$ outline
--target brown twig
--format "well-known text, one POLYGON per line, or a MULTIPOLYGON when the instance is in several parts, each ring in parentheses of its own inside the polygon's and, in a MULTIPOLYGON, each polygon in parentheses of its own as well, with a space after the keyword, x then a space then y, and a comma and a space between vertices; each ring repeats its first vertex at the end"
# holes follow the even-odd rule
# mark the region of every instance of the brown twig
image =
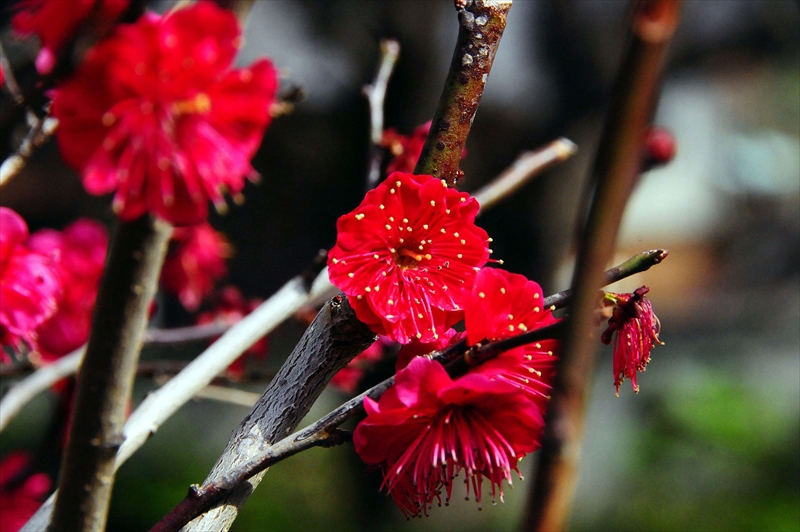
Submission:
POLYGON ((114 477, 114 465, 117 449, 122 442, 121 431, 125 418, 125 408, 129 400, 148 315, 148 308, 157 288, 159 274, 172 228, 166 223, 146 215, 134 221, 119 222, 111 244, 93 315, 91 332, 77 384, 73 414, 63 466, 59 478, 59 495, 56 501, 50 531, 94 531, 104 530, 114 477))
POLYGON ((508 0, 455 0, 460 26, 456 47, 442 94, 420 157, 414 170, 415 174, 425 174, 444 179, 451 188, 463 174, 459 167, 461 156, 489 74, 499 42, 506 25, 506 19, 512 2, 508 0))
POLYGON ((579 248, 572 286, 574 296, 547 414, 545 430, 539 455, 537 473, 524 526, 529 530, 544 531, 564 530, 576 484, 588 389, 592 377, 597 338, 594 323, 594 313, 598 305, 597 290, 602 284, 602 270, 612 255, 623 211, 640 172, 643 134, 650 121, 659 86, 661 68, 669 41, 677 25, 680 0, 645 0, 634 4, 631 41, 620 71, 593 169, 595 192, 579 248))
POLYGON ((482 210, 490 208, 506 197, 514 193, 531 179, 557 163, 567 160, 577 152, 577 146, 567 138, 560 138, 535 151, 522 153, 514 163, 488 184, 472 194, 480 205, 482 210))
POLYGON ((44 144, 55 132, 58 126, 58 120, 49 116, 49 108, 43 117, 39 117, 34 113, 29 110, 27 114, 28 120, 29 130, 16 151, 0 164, 0 186, 4 185, 19 173, 33 154, 35 150, 44 144))
POLYGON ((383 136, 384 122, 384 104, 387 87, 400 53, 400 44, 395 39, 385 39, 380 42, 381 56, 378 70, 374 81, 370 84, 365 85, 362 89, 362 94, 367 98, 370 112, 370 134, 369 165, 366 186, 367 190, 374 188, 380 180, 383 151, 380 144, 383 136))

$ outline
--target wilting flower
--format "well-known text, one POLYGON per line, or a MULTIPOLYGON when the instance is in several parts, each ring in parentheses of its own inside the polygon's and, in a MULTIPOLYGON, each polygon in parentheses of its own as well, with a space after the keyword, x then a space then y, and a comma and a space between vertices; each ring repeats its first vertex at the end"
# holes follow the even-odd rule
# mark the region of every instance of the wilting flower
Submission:
POLYGON ((227 271, 225 260, 231 256, 231 247, 222 234, 214 230, 210 224, 206 222, 198 225, 176 228, 173 233, 169 251, 161 273, 161 283, 165 291, 177 296, 187 310, 193 312, 198 309, 204 297, 211 293, 215 282, 226 275, 227 271))
POLYGON ((97 34, 98 27, 108 31, 129 6, 129 0, 23 0, 17 5, 18 10, 12 20, 12 27, 18 33, 24 35, 37 34, 41 41, 41 47, 35 62, 37 70, 43 74, 49 74, 55 64, 56 56, 67 43, 83 28, 90 25, 93 33, 97 34))
POLYGON ((93 310, 103 270, 108 244, 108 234, 106 228, 98 222, 87 219, 80 219, 61 231, 46 229, 38 231, 31 236, 29 245, 31 249, 44 253, 52 249, 60 254, 59 273, 65 289, 58 300, 56 313, 36 329, 35 349, 44 361, 53 360, 73 351, 88 341, 93 310))
POLYGON ((16 532, 27 522, 40 507, 51 487, 51 481, 48 475, 44 473, 38 473, 31 475, 26 474, 31 458, 29 453, 16 451, 7 455, 0 463, 0 531, 5 532, 16 532))
MULTIPOLYGON (((251 312, 260 304, 262 300, 251 299, 247 300, 235 286, 225 286, 220 291, 212 309, 199 315, 196 324, 203 324, 220 322, 232 325, 239 321, 251 312)), ((227 368, 228 375, 235 379, 244 376, 246 359, 264 359, 268 353, 266 337, 259 340, 227 368)))
POLYGON ((244 186, 244 176, 256 177, 250 161, 271 118, 269 111, 277 89, 277 74, 269 60, 260 60, 248 68, 234 70, 230 68, 242 37, 234 14, 207 2, 199 2, 164 16, 146 14, 133 24, 118 26, 114 34, 91 50, 74 75, 56 91, 52 113, 60 121, 57 136, 65 161, 82 170, 84 186, 92 195, 115 192, 114 207, 122 219, 133 219, 149 211, 179 226, 205 220, 209 198, 221 210, 225 208, 224 192, 228 191, 237 198, 244 186))
POLYGON ((631 293, 626 294, 606 293, 604 302, 613 306, 612 315, 608 322, 608 327, 601 336, 601 341, 607 345, 611 344, 613 335, 613 369, 617 397, 619 393, 619 386, 626 378, 631 380, 632 389, 638 394, 637 372, 644 371, 650 360, 650 352, 656 344, 663 345, 658 336, 660 331, 660 322, 654 313, 650 302, 645 296, 649 291, 649 287, 643 286, 631 293))
POLYGON ((327 256, 331 282, 347 294, 358 318, 378 334, 384 334, 401 343, 408 343, 413 337, 424 343, 432 342, 451 325, 460 320, 463 292, 470 289, 476 272, 489 259, 488 235, 473 223, 479 208, 478 202, 468 195, 446 187, 444 182, 426 175, 395 173, 368 194, 354 211, 339 218, 337 225, 337 243, 327 256))
MULTIPOLYGON (((18 348, 22 340, 32 345, 35 340, 35 329, 55 312, 57 301, 62 291, 62 283, 57 269, 58 257, 57 251, 41 253, 32 250, 27 247, 29 233, 26 222, 14 211, 0 206, 0 344, 7 345, 18 348)), ((5 359, 6 355, 0 350, 0 359, 5 359)))
MULTIPOLYGON (((476 277, 471 293, 465 300, 465 325, 468 344, 474 345, 484 340, 497 340, 514 336, 555 323, 551 310, 543 307, 543 293, 541 287, 524 276, 493 268, 482 268, 476 277)), ((509 383, 521 389, 543 410, 546 406, 553 376, 559 344, 556 340, 542 340, 507 351, 472 368, 470 372, 480 373, 509 383)))
POLYGON ((395 384, 376 402, 368 398, 363 401, 368 416, 356 427, 353 438, 355 449, 365 463, 383 469, 384 485, 406 516, 426 512, 435 498, 441 502, 441 489, 445 489, 445 501, 449 501, 455 477, 464 471, 467 496, 471 490, 480 504, 484 479, 490 483, 492 498, 503 496, 503 479, 511 483, 511 471, 517 471, 517 460, 538 447, 536 436, 542 421, 539 409, 515 387, 479 374, 469 374, 453 381, 440 364, 419 356, 397 375, 395 384))

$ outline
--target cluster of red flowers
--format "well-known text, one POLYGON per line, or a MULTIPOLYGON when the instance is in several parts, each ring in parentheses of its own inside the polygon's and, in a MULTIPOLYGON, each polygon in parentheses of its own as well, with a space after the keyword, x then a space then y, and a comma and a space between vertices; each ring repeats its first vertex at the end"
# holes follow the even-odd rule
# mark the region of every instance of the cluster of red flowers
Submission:
MULTIPOLYGON (((397 359, 396 383, 377 402, 365 397, 366 418, 355 428, 354 447, 366 464, 383 471, 384 485, 407 517, 426 512, 433 502, 451 498, 454 478, 463 471, 468 498, 471 491, 480 504, 484 480, 489 482, 492 498, 503 497, 503 481, 509 482, 520 458, 538 448, 559 346, 557 339, 543 340, 514 348, 469 369, 465 375, 452 379, 440 365, 422 356, 465 339, 468 346, 506 338, 554 324, 551 308, 545 308, 541 287, 523 276, 484 266, 489 258, 488 235, 473 223, 479 207, 472 197, 449 188, 434 177, 395 172, 366 196, 359 207, 339 219, 337 241, 328 258, 330 280, 346 294, 358 318, 375 332, 403 344, 397 359), (450 327, 463 319, 465 332, 460 334, 450 327)), ((616 341, 615 364, 618 385, 622 378, 632 378, 645 367, 650 347, 657 341, 658 324, 642 289, 631 295, 614 295, 615 310, 603 341, 619 330, 629 342, 616 341)))
MULTIPOLYGON (((147 12, 134 23, 117 25, 109 36, 90 49, 73 75, 55 86, 52 113, 59 121, 57 137, 64 159, 82 172, 84 185, 91 194, 115 193, 113 206, 122 219, 133 219, 149 211, 177 225, 204 222, 209 199, 222 211, 225 207, 224 193, 230 192, 237 200, 244 186, 244 178, 257 176, 249 162, 271 120, 270 110, 277 93, 277 72, 270 61, 265 58, 244 69, 230 68, 243 38, 234 14, 204 0, 161 16, 147 12)), ((43 44, 36 64, 41 72, 50 72, 60 50, 82 29, 89 25, 113 25, 127 8, 129 0, 76 0, 70 3, 57 0, 25 0, 12 20, 18 34, 37 34, 43 44)))
MULTIPOLYGON (((209 199, 221 210, 225 209, 225 192, 240 200, 245 178, 257 176, 249 163, 269 123, 278 85, 277 72, 267 58, 239 70, 231 67, 242 42, 241 29, 233 13, 204 0, 158 15, 147 12, 132 24, 118 24, 130 6, 130 0, 23 0, 17 4, 12 26, 19 35, 36 35, 41 43, 36 69, 47 75, 77 35, 87 32, 100 39, 84 56, 74 73, 58 81, 53 92, 52 114, 59 120, 57 139, 64 159, 80 171, 87 191, 94 194, 114 193, 113 207, 122 219, 133 219, 149 211, 178 226, 160 280, 165 291, 177 296, 188 311, 195 313, 227 271, 225 260, 232 251, 226 240, 205 221, 209 199)), ((3 302, 0 312, 0 342, 19 347, 25 342, 42 361, 48 361, 81 346, 88 337, 91 314, 104 261, 108 239, 104 227, 83 219, 62 231, 44 230, 29 239, 25 221, 7 208, 3 211, 1 263, 3 302)), ((237 302, 223 294, 213 312, 224 316, 242 315, 253 305, 237 302)))
POLYGON ((488 235, 473 223, 480 206, 468 194, 457 192, 433 177, 396 172, 366 196, 360 207, 339 218, 337 244, 330 252, 328 261, 330 280, 347 294, 358 318, 377 332, 405 345, 398 356, 396 385, 376 402, 366 399, 367 416, 354 433, 355 448, 367 464, 383 469, 385 486, 407 516, 423 512, 445 491, 449 500, 455 475, 464 470, 468 488, 480 502, 484 478, 490 481, 492 496, 502 496, 504 479, 509 481, 519 458, 537 448, 557 346, 555 340, 513 349, 453 380, 440 365, 420 356, 462 339, 450 326, 464 319, 468 344, 500 339, 554 322, 549 309, 543 309, 541 287, 522 276, 484 267, 489 258, 488 235))
POLYGON ((92 220, 80 219, 61 231, 43 229, 28 237, 27 226, 22 218, 12 210, 0 207, 0 287, 2 303, 0 307, 0 344, 9 345, 18 352, 24 342, 32 351, 38 361, 46 362, 62 356, 81 346, 88 338, 93 307, 103 269, 108 239, 104 226, 92 220))

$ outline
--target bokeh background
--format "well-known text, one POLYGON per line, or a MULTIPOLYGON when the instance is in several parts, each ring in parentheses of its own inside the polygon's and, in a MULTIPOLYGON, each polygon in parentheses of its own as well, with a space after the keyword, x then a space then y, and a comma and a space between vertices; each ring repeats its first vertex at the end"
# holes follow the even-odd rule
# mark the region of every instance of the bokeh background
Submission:
MULTIPOLYGON (((667 68, 655 122, 675 132, 679 153, 672 164, 644 175, 627 210, 619 241, 618 259, 655 247, 672 250, 665 263, 617 288, 621 291, 648 284, 666 345, 655 350, 637 396, 625 385, 615 398, 610 349, 599 350, 579 484, 570 527, 576 530, 800 530, 800 6, 795 0, 687 0, 667 68)), ((433 116, 452 52, 458 25, 451 1, 256 1, 248 20, 241 65, 268 54, 282 70, 284 87, 301 86, 306 96, 291 114, 274 121, 254 162, 264 180, 245 189, 247 203, 211 220, 236 246, 228 280, 249 296, 265 298, 309 264, 317 251, 334 243, 336 218, 356 206, 363 195, 368 135, 368 109, 359 89, 375 75, 381 37, 397 37, 403 48, 386 99, 386 125, 407 133, 433 116)), ((509 166, 518 154, 564 135, 577 143, 581 152, 480 217, 505 268, 539 281, 548 294, 568 287, 580 193, 594 154, 611 88, 624 44, 626 3, 611 0, 515 1, 467 147, 462 190, 474 190, 509 166)), ((272 468, 233 526, 235 530, 518 530, 531 482, 516 482, 497 507, 487 498, 481 511, 456 495, 449 508, 435 508, 429 517, 407 522, 349 446, 307 451, 272 468)), ((201 399, 184 407, 119 471, 108 530, 136 531, 148 528, 184 496, 189 484, 201 481, 248 409, 201 399)), ((80 215, 112 222, 108 199, 86 196, 76 176, 61 163, 53 141, 38 152, 25 171, 0 191, 0 202, 19 211, 35 228, 62 227, 80 215)), ((59 414, 55 398, 42 395, 0 437, 0 456, 12 449, 53 447, 52 419, 59 414)), ((277 368, 304 330, 299 322, 289 322, 271 335, 269 367, 277 368)), ((174 302, 162 299, 158 325, 175 326, 191 322, 174 302)), ((318 400, 307 421, 316 419, 347 398, 331 389, 318 400)), ((145 351, 144 358, 193 358, 204 346, 191 345, 165 351, 145 351)), ((5 12, 2 41, 21 56, 27 49, 12 41, 5 12)), ((135 402, 159 385, 150 378, 137 381, 135 402)), ((522 461, 524 477, 532 477, 535 457, 522 461)), ((249 383, 241 388, 260 393, 265 383, 249 383)), ((154 2, 151 7, 162 11, 170 2, 154 2)), ((384 367, 367 378, 379 379, 384 367)))

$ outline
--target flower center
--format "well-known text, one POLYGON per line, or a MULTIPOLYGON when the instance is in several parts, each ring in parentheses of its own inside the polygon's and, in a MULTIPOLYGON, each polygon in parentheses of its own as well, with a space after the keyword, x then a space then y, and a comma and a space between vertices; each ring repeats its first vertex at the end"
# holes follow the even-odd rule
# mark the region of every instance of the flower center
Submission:
POLYGON ((416 253, 406 248, 401 248, 395 253, 394 257, 395 263, 402 269, 415 269, 424 256, 418 253, 416 253))
POLYGON ((211 110, 211 101, 207 94, 203 93, 198 93, 195 97, 188 100, 178 101, 173 104, 174 111, 177 115, 195 113, 204 114, 211 110))

